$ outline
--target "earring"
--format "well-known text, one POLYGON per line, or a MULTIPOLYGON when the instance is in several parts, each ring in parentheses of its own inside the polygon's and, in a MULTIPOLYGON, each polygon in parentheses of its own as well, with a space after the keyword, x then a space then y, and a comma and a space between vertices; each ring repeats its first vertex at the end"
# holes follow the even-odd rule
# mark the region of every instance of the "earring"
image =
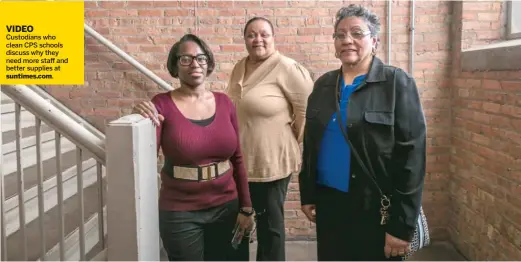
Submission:
POLYGON ((375 56, 376 54, 376 48, 373 48, 372 51, 372 55, 375 56))
POLYGON ((335 52, 335 57, 338 58, 339 58, 339 53, 337 52, 335 52))

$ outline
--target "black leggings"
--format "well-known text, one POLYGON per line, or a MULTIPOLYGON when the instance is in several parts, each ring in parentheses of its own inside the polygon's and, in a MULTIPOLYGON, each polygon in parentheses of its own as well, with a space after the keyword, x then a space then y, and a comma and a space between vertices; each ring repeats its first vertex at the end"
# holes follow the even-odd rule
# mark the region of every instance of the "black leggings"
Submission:
POLYGON ((236 223, 239 206, 239 201, 236 199, 220 206, 208 209, 195 211, 160 211, 159 216, 160 233, 164 247, 168 255, 169 261, 225 261, 230 259, 232 231, 236 223))

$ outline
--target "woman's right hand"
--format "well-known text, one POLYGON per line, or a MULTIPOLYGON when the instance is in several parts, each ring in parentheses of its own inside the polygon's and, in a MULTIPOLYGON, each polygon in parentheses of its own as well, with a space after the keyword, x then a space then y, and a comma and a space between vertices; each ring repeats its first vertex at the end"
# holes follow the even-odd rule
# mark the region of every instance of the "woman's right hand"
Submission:
POLYGON ((253 215, 248 217, 242 214, 239 214, 237 219, 237 223, 238 223, 240 228, 243 230, 247 231, 251 231, 254 225, 254 222, 253 215))
POLYGON ((136 105, 133 109, 133 113, 136 113, 141 115, 146 118, 150 118, 156 126, 159 126, 160 124, 164 119, 163 115, 158 114, 156 109, 154 105, 151 101, 144 101, 136 105))
POLYGON ((314 223, 316 223, 316 205, 310 204, 306 205, 303 205, 301 208, 301 209, 308 219, 310 221, 314 223))

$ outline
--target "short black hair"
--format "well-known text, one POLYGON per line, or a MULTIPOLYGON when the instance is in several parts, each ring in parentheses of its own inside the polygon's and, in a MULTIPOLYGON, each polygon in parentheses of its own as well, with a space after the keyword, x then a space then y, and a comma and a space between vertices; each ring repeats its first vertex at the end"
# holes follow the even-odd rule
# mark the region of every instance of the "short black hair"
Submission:
POLYGON ((247 22, 244 28, 244 36, 246 36, 246 32, 248 28, 249 25, 254 22, 258 20, 261 20, 268 23, 272 31, 272 35, 276 34, 275 33, 273 25, 269 19, 262 17, 253 17, 247 22))
POLYGON ((204 54, 208 56, 207 71, 206 77, 207 76, 211 75, 214 70, 215 66, 215 61, 213 53, 210 48, 206 43, 206 42, 195 35, 191 34, 185 34, 182 38, 173 45, 170 50, 167 61, 167 68, 171 76, 178 79, 178 66, 177 62, 179 57, 178 53, 181 45, 186 42, 194 42, 199 45, 202 50, 204 54))

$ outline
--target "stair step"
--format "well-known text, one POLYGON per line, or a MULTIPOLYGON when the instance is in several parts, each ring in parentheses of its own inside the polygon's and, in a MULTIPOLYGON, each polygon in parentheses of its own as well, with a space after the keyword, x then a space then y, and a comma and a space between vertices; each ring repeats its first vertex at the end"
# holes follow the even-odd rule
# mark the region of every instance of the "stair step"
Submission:
MULTIPOLYGON (((11 130, 13 131, 9 131, 1 133, 2 137, 2 142, 3 144, 12 143, 10 142, 16 141, 16 130, 11 130)), ((28 127, 26 128, 22 128, 21 132, 22 134, 22 139, 24 138, 28 138, 36 135, 36 128, 34 127, 28 127)), ((41 128, 41 132, 42 134, 50 131, 55 131, 54 129, 42 123, 41 128)))
MULTIPOLYGON (((66 170, 72 167, 76 167, 77 163, 77 154, 76 149, 63 154, 61 158, 61 168, 58 169, 56 163, 56 158, 51 158, 42 162, 42 171, 43 181, 50 179, 56 175, 58 170, 66 170)), ((4 177, 4 199, 7 199, 13 196, 18 194, 18 175, 16 172, 8 175, 4 177)), ((24 169, 24 186, 25 190, 28 190, 34 186, 38 184, 38 173, 37 165, 33 165, 24 169)), ((92 154, 82 154, 82 162, 92 158, 92 154)))
MULTIPOLYGON (((6 235, 9 236, 20 229, 19 216, 18 197, 11 197, 5 201, 5 213, 6 235)), ((29 223, 39 217, 38 208, 37 186, 35 186, 24 193, 25 201, 26 219, 26 223, 29 223)), ((53 176, 53 178, 49 179, 44 182, 44 211, 47 212, 58 205, 56 176, 53 176)), ((63 195, 64 201, 77 194, 77 178, 76 167, 74 166, 63 172, 63 195)), ((84 188, 88 187, 97 181, 96 161, 93 158, 83 162, 83 180, 84 188)))
MULTIPOLYGON (((8 103, 6 104, 1 104, 0 107, 1 111, 0 112, 3 114, 7 114, 16 112, 15 111, 15 104, 13 103, 8 103)), ((22 113, 23 111, 27 111, 23 106, 21 109, 22 113)))
MULTIPOLYGON (((31 147, 36 146, 36 136, 32 136, 30 137, 26 137, 21 140, 21 147, 24 149, 31 147)), ((4 155, 15 152, 16 150, 16 141, 13 141, 8 143, 4 143, 2 146, 2 152, 4 155)), ((50 131, 52 132, 48 132, 41 134, 41 141, 42 143, 52 141, 50 140, 54 141, 55 137, 55 131, 50 131)))
MULTIPOLYGON (((99 213, 95 213, 93 216, 88 219, 84 225, 85 235, 85 248, 87 255, 87 260, 88 260, 99 252, 102 250, 100 250, 88 256, 89 251, 93 251, 99 242, 99 228, 98 219, 99 213)), ((80 261, 79 246, 79 228, 76 228, 73 233, 67 236, 65 243, 65 250, 66 248, 65 257, 66 261, 80 261)), ((59 244, 57 244, 48 252, 47 256, 47 260, 52 261, 60 261, 59 252, 59 244)), ((107 216, 106 205, 103 209, 104 218, 103 221, 105 230, 107 227, 106 214, 107 216)), ((104 231, 105 237, 107 236, 107 230, 104 231)))
MULTIPOLYGON (((0 106, 0 110, 2 117, 1 119, 2 123, 2 128, 1 132, 5 132, 15 130, 15 104, 12 100, 11 102, 3 102, 0 106)), ((28 111, 23 107, 21 107, 22 119, 22 128, 32 127, 35 123, 35 118, 33 114, 29 111, 28 111)), ((47 125, 42 122, 42 126, 47 125)), ((46 101, 51 102, 47 98, 46 101)))
MULTIPOLYGON (((2 128, 1 132, 3 132, 15 130, 16 126, 15 121, 15 115, 14 111, 5 113, 2 112, 1 117, 2 124, 1 127, 2 128)), ((21 128, 25 128, 34 126, 35 124, 35 116, 30 112, 22 109, 21 114, 21 128)))
MULTIPOLYGON (((4 155, 3 163, 3 173, 4 177, 9 174, 13 173, 17 171, 17 163, 16 152, 12 152, 4 155)), ((36 147, 34 146, 22 150, 22 168, 30 167, 36 164, 36 147)), ((55 143, 55 139, 42 143, 41 150, 43 151, 41 156, 43 161, 56 157, 55 143)), ((76 145, 64 137, 61 137, 61 153, 64 154, 68 152, 76 149, 76 145)))
MULTIPOLYGON (((96 214, 99 210, 98 202, 98 187, 97 183, 89 186, 84 189, 84 195, 85 199, 84 206, 84 215, 83 219, 85 227, 86 239, 86 253, 91 249, 92 243, 96 244, 97 240, 97 233, 92 232, 98 230, 96 214)), ((63 209, 64 213, 64 225, 65 247, 67 260, 71 260, 78 261, 78 259, 69 259, 73 255, 70 249, 74 248, 74 242, 79 242, 75 236, 75 232, 80 224, 80 216, 78 200, 78 195, 76 194, 64 201, 63 209)), ((45 241, 45 245, 47 253, 47 260, 54 261, 59 260, 59 226, 60 228, 58 208, 55 207, 45 213, 43 218, 44 222, 45 241)), ((41 241, 40 229, 39 228, 39 217, 25 226, 27 237, 27 243, 28 261, 38 260, 41 255, 40 249, 41 241)), ((7 239, 7 248, 8 260, 15 261, 19 261, 23 260, 22 256, 21 235, 19 230, 7 239)), ((106 195, 106 187, 105 185, 103 194, 106 195)), ((105 179, 103 184, 107 185, 105 179)))

